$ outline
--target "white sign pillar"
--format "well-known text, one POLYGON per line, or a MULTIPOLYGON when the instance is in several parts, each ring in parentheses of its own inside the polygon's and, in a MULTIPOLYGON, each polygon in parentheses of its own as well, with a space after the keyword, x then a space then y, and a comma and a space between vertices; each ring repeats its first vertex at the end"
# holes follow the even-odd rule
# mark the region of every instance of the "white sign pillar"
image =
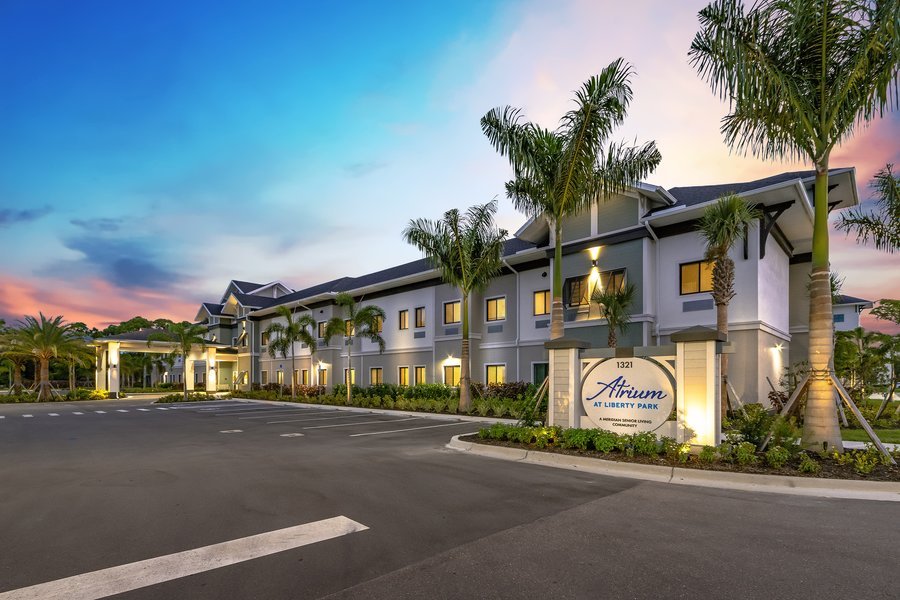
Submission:
POLYGON ((97 363, 95 373, 95 390, 107 390, 107 352, 103 346, 97 346, 96 351, 96 359, 97 363))
POLYGON ((721 440, 721 406, 720 395, 721 385, 720 364, 721 346, 726 337, 718 331, 703 327, 695 327, 671 335, 671 339, 676 345, 676 363, 677 429, 679 442, 700 445, 717 446, 721 440))
POLYGON ((589 347, 588 343, 582 340, 567 338, 561 338, 544 343, 549 352, 548 424, 552 426, 577 427, 576 415, 580 401, 581 369, 580 351, 589 347))
POLYGON ((218 373, 218 366, 216 362, 216 347, 208 347, 206 350, 206 365, 207 369, 206 386, 206 392, 213 392, 217 391, 218 373))
POLYGON ((120 342, 108 342, 108 356, 108 390, 110 398, 118 398, 120 389, 120 342))
POLYGON ((195 359, 193 355, 187 355, 183 357, 183 375, 185 390, 190 391, 194 391, 194 365, 195 359))

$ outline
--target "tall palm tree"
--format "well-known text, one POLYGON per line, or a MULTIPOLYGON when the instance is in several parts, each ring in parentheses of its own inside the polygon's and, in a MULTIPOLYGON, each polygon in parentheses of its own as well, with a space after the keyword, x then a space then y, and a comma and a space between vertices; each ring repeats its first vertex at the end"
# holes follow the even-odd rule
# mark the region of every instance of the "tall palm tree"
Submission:
POLYGON ((832 150, 863 122, 868 122, 899 103, 898 74, 900 67, 900 36, 897 32, 900 4, 894 0, 761 0, 746 11, 741 0, 717 0, 699 12, 700 28, 692 43, 689 56, 699 74, 721 98, 729 100, 731 112, 723 119, 722 130, 726 143, 734 149, 770 159, 805 158, 813 163, 816 170, 811 274, 809 354, 811 376, 803 423, 803 444, 809 448, 829 447, 841 451, 842 443, 830 379, 833 353, 832 312, 829 283, 828 192, 829 160, 832 150))
POLYGON ((328 320, 325 327, 324 340, 327 345, 332 337, 341 337, 345 338, 347 350, 347 369, 345 379, 347 404, 351 404, 352 392, 352 351, 354 338, 360 337, 377 344, 381 353, 385 351, 385 342, 380 333, 382 324, 385 318, 385 313, 383 309, 374 305, 359 306, 351 295, 342 291, 335 296, 334 303, 344 311, 344 318, 335 316, 328 320))
POLYGON ((877 249, 892 253, 900 250, 900 178, 893 174, 893 165, 889 164, 876 174, 870 185, 876 192, 874 211, 865 211, 859 207, 843 212, 837 223, 837 228, 850 232, 855 231, 859 243, 866 244, 871 240, 873 246, 877 249))
POLYGON ((174 343, 174 347, 168 355, 170 361, 174 364, 177 357, 182 357, 184 368, 185 382, 183 388, 184 401, 188 401, 187 370, 188 358, 196 345, 201 351, 205 350, 206 342, 204 336, 208 330, 205 326, 184 321, 180 323, 167 324, 165 330, 153 332, 148 336, 147 345, 151 346, 154 341, 174 343))
POLYGON ((310 314, 303 314, 295 320, 293 311, 285 306, 278 306, 276 310, 278 315, 285 320, 284 324, 277 322, 270 325, 264 332, 273 340, 269 343, 268 352, 274 358, 278 353, 285 359, 289 354, 291 361, 291 400, 296 400, 295 362, 294 343, 304 343, 310 348, 311 360, 316 348, 316 339, 311 332, 316 325, 315 319, 310 314))
POLYGON ((74 393, 77 386, 76 375, 76 368, 89 366, 94 363, 95 355, 94 349, 86 344, 79 346, 75 346, 66 351, 63 356, 68 368, 68 384, 70 393, 74 393))
POLYGON ((11 344, 14 352, 29 355, 38 364, 39 380, 37 388, 37 401, 52 401, 52 391, 49 379, 49 366, 51 360, 78 352, 80 347, 85 345, 83 340, 72 332, 62 316, 45 317, 41 312, 38 318, 27 316, 19 322, 19 326, 13 330, 11 344))
POLYGON ((534 218, 545 218, 554 235, 554 252, 550 338, 555 339, 563 336, 562 267, 562 221, 566 217, 580 212, 596 200, 621 192, 653 172, 662 158, 654 141, 638 146, 627 146, 622 143, 606 143, 613 129, 624 121, 632 96, 630 81, 633 74, 632 67, 621 58, 612 62, 597 75, 587 80, 575 94, 575 107, 564 115, 555 131, 530 123, 521 123, 522 111, 509 106, 492 109, 481 120, 482 130, 499 153, 508 158, 514 173, 513 179, 506 183, 506 192, 516 208, 534 218))
POLYGON ((601 307, 601 316, 607 320, 608 328, 608 347, 613 348, 617 347, 617 330, 624 335, 627 330, 627 326, 631 319, 631 306, 634 300, 635 292, 635 286, 630 283, 619 287, 607 286, 606 288, 596 287, 590 299, 601 307))
MULTIPOLYGON (((761 217, 761 211, 751 207, 735 194, 726 194, 718 199, 716 203, 706 208, 698 224, 698 229, 706 244, 706 259, 714 262, 712 277, 712 297, 716 307, 716 319, 717 331, 728 337, 728 306, 735 293, 734 289, 735 265, 730 256, 730 252, 736 243, 744 234, 753 221, 761 217)), ((721 354, 721 389, 720 396, 722 415, 727 411, 727 388, 728 354, 721 354)))
POLYGON ((461 294, 461 328, 460 393, 459 412, 467 412, 471 404, 470 350, 469 331, 470 327, 469 302, 472 292, 482 292, 494 277, 500 273, 503 245, 508 231, 495 227, 494 218, 497 208, 497 201, 492 201, 486 204, 470 207, 463 216, 457 208, 447 211, 441 220, 416 219, 410 221, 403 234, 405 240, 423 251, 434 267, 439 270, 443 281, 458 288, 461 294))

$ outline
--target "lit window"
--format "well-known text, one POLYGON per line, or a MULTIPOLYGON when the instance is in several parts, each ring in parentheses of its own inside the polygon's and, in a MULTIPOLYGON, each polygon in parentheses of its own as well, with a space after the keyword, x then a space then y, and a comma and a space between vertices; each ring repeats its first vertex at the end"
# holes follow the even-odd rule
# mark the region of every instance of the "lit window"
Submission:
POLYGON ((460 323, 461 319, 461 301, 456 301, 454 302, 448 302, 444 304, 444 324, 453 324, 460 323))
POLYGON ((460 383, 461 369, 459 365, 446 365, 443 367, 444 379, 444 384, 449 386, 458 387, 460 383))
POLYGON ((715 262, 713 261, 697 261, 680 265, 680 294, 683 295, 712 291, 712 274, 715 262))
POLYGON ((409 327, 409 310, 400 310, 398 316, 398 326, 399 330, 407 330, 409 327))
POLYGON ((500 364, 496 365, 486 365, 486 384, 500 384, 505 383, 505 372, 506 368, 505 365, 500 364))
POLYGON ((324 339, 326 330, 327 322, 322 321, 324 322, 318 322, 318 328, 317 337, 320 339, 324 339))
POLYGON ((543 290, 534 292, 533 297, 533 305, 534 307, 533 312, 534 316, 541 316, 550 314, 551 303, 550 290, 543 290))
POLYGON ((301 385, 300 372, 299 370, 294 370, 293 373, 293 377, 292 381, 294 385, 301 385))
POLYGON ((381 385, 383 382, 383 369, 379 367, 370 368, 370 385, 381 385))
POLYGON ((261 384, 263 385, 267 385, 268 383, 268 372, 264 370, 262 371, 261 372, 261 384))
POLYGON ((486 299, 486 321, 501 321, 506 319, 506 297, 500 297, 497 298, 486 299))
MULTIPOLYGON (((349 381, 350 385, 355 385, 355 369, 349 369, 349 381)), ((344 368, 344 383, 346 384, 348 380, 348 369, 344 368)))
POLYGON ((375 320, 375 332, 380 333, 384 332, 383 331, 383 318, 380 316, 376 315, 375 320))
POLYGON ((310 386, 309 379, 309 370, 307 369, 303 369, 301 370, 300 379, 300 385, 306 386, 310 386))
POLYGON ((426 368, 423 366, 416 366, 414 370, 414 384, 417 385, 426 384, 426 368))
POLYGON ((419 307, 415 309, 415 328, 424 328, 426 324, 425 315, 425 307, 419 307))
POLYGON ((261 345, 263 346, 267 346, 269 342, 270 337, 268 332, 262 332, 261 335, 261 345))
POLYGON ((572 278, 566 280, 564 288, 567 298, 564 303, 570 307, 588 305, 588 276, 582 276, 584 277, 572 278))
POLYGON ((620 269, 616 270, 600 272, 598 280, 599 289, 604 290, 610 289, 619 290, 623 290, 625 283, 625 269, 620 269))
POLYGON ((277 373, 277 381, 278 385, 283 385, 284 383, 284 371, 282 370, 278 370, 277 373))
POLYGON ((353 326, 352 322, 349 320, 345 320, 345 337, 349 337, 353 336, 355 332, 355 328, 353 326))
POLYGON ((327 369, 321 367, 318 371, 318 385, 323 386, 328 386, 328 374, 327 369))
POLYGON ((409 366, 402 366, 398 368, 398 382, 400 386, 409 386, 409 366))

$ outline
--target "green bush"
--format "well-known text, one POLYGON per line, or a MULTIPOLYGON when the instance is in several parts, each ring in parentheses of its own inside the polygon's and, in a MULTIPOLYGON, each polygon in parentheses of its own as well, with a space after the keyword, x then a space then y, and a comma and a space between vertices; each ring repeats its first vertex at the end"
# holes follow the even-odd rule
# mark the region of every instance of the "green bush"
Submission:
POLYGON ((821 472, 821 465, 806 452, 799 452, 800 462, 798 466, 798 470, 803 473, 815 474, 821 472))
POLYGON ((170 394, 162 397, 154 403, 167 403, 190 402, 199 402, 213 400, 217 397, 209 395, 203 392, 188 393, 187 400, 185 400, 183 393, 170 394))
POLYGON ((714 463, 718 457, 717 451, 715 447, 707 445, 704 445, 698 455, 698 459, 701 463, 708 464, 714 463))
POLYGON ((756 445, 750 442, 742 442, 735 448, 735 458, 738 464, 743 465, 749 465, 757 463, 756 449, 756 445))
POLYGON ((789 450, 779 445, 770 447, 766 452, 765 457, 766 461, 769 466, 776 469, 781 469, 787 462, 790 458, 791 454, 789 450))
POLYGON ((722 427, 728 431, 726 437, 733 442, 751 442, 755 447, 759 447, 771 431, 775 417, 768 412, 761 404, 747 404, 742 411, 736 411, 732 418, 726 420, 722 427))
POLYGON ((572 428, 563 431, 561 437, 561 444, 563 448, 585 450, 587 450, 591 444, 593 430, 585 429, 578 429, 572 428))
POLYGON ((870 474, 880 462, 878 455, 865 451, 857 451, 853 453, 853 465, 856 472, 860 474, 870 474))
POLYGON ((618 439, 618 435, 612 432, 600 429, 591 430, 591 442, 595 450, 607 454, 609 453, 617 447, 618 439))
POLYGON ((644 433, 637 433, 631 436, 631 445, 633 446, 635 454, 647 456, 657 456, 659 453, 659 445, 656 436, 651 432, 644 433))

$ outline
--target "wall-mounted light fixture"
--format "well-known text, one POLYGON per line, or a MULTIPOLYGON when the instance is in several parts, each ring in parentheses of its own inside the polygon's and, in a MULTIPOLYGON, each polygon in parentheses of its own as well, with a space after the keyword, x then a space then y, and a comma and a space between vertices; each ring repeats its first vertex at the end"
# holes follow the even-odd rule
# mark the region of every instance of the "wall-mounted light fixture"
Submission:
POLYGON ((113 363, 110 364, 110 369, 114 369, 113 370, 117 369, 117 364, 113 363))
POLYGON ((598 267, 598 261, 597 259, 593 259, 591 262, 591 266, 595 268, 598 267))

